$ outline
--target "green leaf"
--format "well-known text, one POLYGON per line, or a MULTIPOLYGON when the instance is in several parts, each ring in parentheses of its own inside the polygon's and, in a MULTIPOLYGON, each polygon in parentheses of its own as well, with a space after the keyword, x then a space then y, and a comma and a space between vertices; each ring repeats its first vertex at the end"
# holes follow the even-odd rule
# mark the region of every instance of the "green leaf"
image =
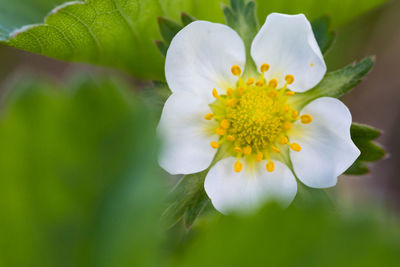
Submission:
POLYGON ((186 26, 191 23, 195 21, 197 21, 195 20, 197 19, 192 16, 184 12, 182 12, 181 16, 181 20, 183 24, 183 26, 186 26))
POLYGON ((369 171, 368 167, 365 164, 365 162, 373 162, 381 160, 386 154, 385 150, 377 143, 373 141, 380 136, 380 131, 373 127, 361 124, 353 123, 350 130, 352 139, 355 144, 359 149, 361 153, 359 157, 355 162, 345 173, 351 175, 362 175, 368 173, 369 171))
POLYGON ((311 25, 316 39, 320 48, 322 53, 326 54, 329 49, 333 44, 336 36, 334 32, 329 30, 330 22, 330 18, 326 16, 323 16, 312 21, 311 25))
POLYGON ((128 92, 122 83, 99 79, 95 82, 81 78, 70 84, 72 91, 49 83, 27 81, 14 87, 4 103, 0 119, 0 213, 2 217, 0 231, 0 262, 2 266, 150 266, 157 266, 159 258, 157 252, 160 236, 159 220, 163 196, 155 161, 157 143, 154 136, 154 120, 148 110, 128 92))
POLYGON ((1 6, 0 17, 0 41, 14 47, 54 58, 68 61, 89 63, 118 68, 138 77, 164 80, 163 67, 164 61, 153 41, 160 38, 157 26, 157 17, 163 16, 178 20, 182 10, 206 20, 222 21, 222 13, 220 9, 218 0, 203 0, 200 5, 197 1, 177 0, 93 0, 68 2, 55 8, 50 13, 51 8, 65 1, 36 0, 15 0, 1 6), (49 12, 48 16, 44 17, 49 12))
POLYGON ((204 189, 204 183, 205 177, 209 169, 205 170, 205 171, 193 174, 185 175, 179 182, 173 190, 170 195, 170 203, 168 207, 164 213, 164 216, 169 226, 173 226, 175 224, 187 213, 185 221, 186 226, 190 226, 201 211, 208 200, 208 198, 204 189))
POLYGON ((312 20, 325 15, 329 15, 332 19, 332 25, 334 29, 348 22, 362 14, 386 2, 385 0, 353 0, 331 1, 309 0, 304 0, 300 1, 296 0, 284 0, 286 1, 274 0, 269 1, 261 0, 256 0, 257 6, 258 16, 261 22, 265 22, 265 17, 270 13, 274 12, 292 14, 304 13, 310 21, 312 20))
POLYGON ((373 66, 375 61, 373 57, 368 57, 357 63, 351 64, 343 68, 333 72, 327 73, 323 79, 317 86, 310 90, 303 93, 298 93, 290 98, 291 103, 299 109, 303 108, 306 105, 315 99, 322 97, 331 97, 338 98, 342 96, 353 88, 362 81, 362 78, 371 70, 373 66))
POLYGON ((370 207, 358 207, 348 214, 335 212, 318 203, 313 205, 309 205, 283 210, 277 205, 268 205, 259 213, 249 216, 218 216, 198 223, 187 240, 176 252, 171 265, 179 267, 188 266, 192 267, 201 266, 307 266, 311 267, 326 266, 396 266, 400 259, 400 237, 397 230, 400 226, 398 221, 370 207), (394 223, 386 223, 390 220, 394 223))

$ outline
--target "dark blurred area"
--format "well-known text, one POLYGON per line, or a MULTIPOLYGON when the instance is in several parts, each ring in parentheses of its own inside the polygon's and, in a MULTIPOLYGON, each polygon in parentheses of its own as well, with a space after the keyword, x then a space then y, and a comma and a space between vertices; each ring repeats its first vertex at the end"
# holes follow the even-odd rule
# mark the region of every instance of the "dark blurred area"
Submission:
MULTIPOLYGON (((342 26, 336 30, 337 34, 336 44, 326 57, 328 69, 333 70, 370 55, 376 55, 376 64, 373 70, 362 83, 343 99, 350 109, 352 113, 354 121, 371 125, 380 129, 384 132, 378 140, 387 150, 387 157, 382 161, 371 165, 371 173, 364 176, 354 176, 342 177, 339 181, 339 186, 332 191, 341 195, 339 199, 349 204, 360 201, 385 206, 389 208, 400 210, 400 181, 397 176, 400 171, 400 159, 397 151, 400 147, 400 142, 397 137, 400 133, 400 82, 400 1, 392 1, 342 26)), ((26 75, 31 76, 38 76, 57 81, 63 81, 75 73, 110 73, 110 70, 83 64, 75 64, 58 61, 11 48, 0 46, 0 80, 2 96, 9 84, 25 79, 26 75)), ((112 74, 118 74, 137 86, 147 84, 134 80, 126 74, 112 70, 112 74)))

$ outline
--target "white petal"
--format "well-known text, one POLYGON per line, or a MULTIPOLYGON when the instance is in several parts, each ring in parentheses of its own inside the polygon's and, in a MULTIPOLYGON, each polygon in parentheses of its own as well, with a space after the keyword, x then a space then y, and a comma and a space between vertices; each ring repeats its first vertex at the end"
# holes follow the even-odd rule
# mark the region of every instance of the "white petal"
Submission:
POLYGON ((319 83, 325 74, 326 70, 326 66, 319 47, 313 33, 310 23, 303 14, 291 15, 272 13, 267 18, 265 23, 253 41, 251 49, 251 54, 258 67, 265 63, 270 64, 270 69, 265 76, 268 80, 272 78, 278 79, 279 87, 284 85, 284 77, 289 74, 293 75, 295 79, 293 84, 287 86, 292 90, 298 92, 303 92, 312 88, 319 83))
POLYGON ((299 143, 302 148, 300 152, 291 151, 290 154, 294 170, 297 176, 305 185, 316 188, 324 188, 334 186, 337 182, 337 177, 350 167, 360 154, 360 152, 351 139, 350 132, 350 127, 352 122, 352 118, 349 110, 342 102, 334 98, 324 97, 313 101, 302 110, 300 114, 309 114, 314 118, 310 124, 302 124, 300 121, 293 125, 292 133, 289 136, 291 142, 299 143))
POLYGON ((197 21, 188 25, 177 34, 172 41, 167 53, 165 68, 166 78, 171 91, 176 92, 189 91, 207 99, 212 101, 212 89, 215 88, 220 92, 225 92, 226 89, 235 85, 237 81, 237 77, 233 76, 230 69, 234 65, 238 65, 243 69, 246 60, 244 43, 235 31, 225 25, 203 21, 197 21))
POLYGON ((217 162, 210 170, 206 177, 204 186, 206 191, 214 206, 218 210, 223 213, 228 213, 232 211, 249 212, 253 211, 269 200, 277 200, 287 207, 295 197, 297 190, 297 183, 294 176, 288 167, 282 163, 277 161, 275 163, 275 170, 269 173, 265 168, 266 161, 254 164, 256 166, 247 166, 244 163, 244 169, 239 173, 235 173, 234 168, 235 158, 230 157, 217 162))
POLYGON ((206 130, 213 122, 205 120, 204 117, 206 114, 211 112, 207 103, 195 95, 190 93, 181 92, 179 93, 173 93, 166 102, 163 110, 158 128, 158 132, 164 142, 162 150, 160 154, 159 161, 160 165, 167 171, 172 174, 186 174, 199 172, 207 168, 210 164, 217 150, 211 148, 210 143, 213 139, 217 142, 218 138, 215 133, 211 134, 206 130))

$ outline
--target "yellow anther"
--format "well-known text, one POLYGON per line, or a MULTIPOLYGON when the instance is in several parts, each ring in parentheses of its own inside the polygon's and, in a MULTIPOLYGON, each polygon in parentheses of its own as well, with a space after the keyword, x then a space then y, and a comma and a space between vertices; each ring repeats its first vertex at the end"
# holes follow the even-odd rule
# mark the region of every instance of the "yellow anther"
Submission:
POLYGON ((218 91, 214 88, 212 92, 212 94, 214 98, 218 98, 219 96, 218 91))
POLYGON ((298 111, 294 110, 292 112, 292 118, 295 118, 293 119, 297 118, 298 114, 299 115, 298 111))
POLYGON ((243 153, 246 155, 250 155, 252 151, 252 148, 249 146, 245 146, 247 147, 243 148, 243 153))
POLYGON ((221 136, 225 135, 226 134, 226 130, 221 127, 218 127, 216 130, 216 134, 220 135, 221 136))
POLYGON ((258 152, 256 156, 256 160, 257 162, 261 162, 263 159, 263 153, 262 152, 258 152))
POLYGON ((235 147, 233 150, 235 151, 233 152, 240 153, 242 152, 242 149, 239 147, 235 147))
POLYGON ((288 112, 290 109, 291 108, 287 105, 286 104, 284 108, 285 112, 288 112))
POLYGON ((268 71, 270 67, 269 64, 265 64, 267 63, 263 64, 262 64, 260 68, 261 72, 263 73, 268 71))
POLYGON ((256 86, 262 87, 262 85, 263 87, 265 83, 263 83, 265 82, 261 80, 256 82, 256 86))
POLYGON ((294 91, 288 91, 285 93, 287 96, 291 96, 295 95, 295 92, 294 91))
POLYGON ((269 92, 268 95, 268 96, 272 98, 276 98, 277 94, 278 93, 274 90, 273 90, 269 92))
POLYGON ((281 144, 287 144, 289 141, 287 137, 285 136, 283 136, 280 141, 281 144))
POLYGON ((243 87, 239 87, 238 90, 238 94, 241 95, 243 94, 244 88, 243 87))
POLYGON ((290 143, 290 148, 295 151, 297 152, 301 151, 301 146, 300 145, 296 143, 292 143, 291 145, 290 143))
POLYGON ((268 86, 272 88, 276 88, 278 84, 278 81, 275 79, 271 79, 268 84, 268 86))
POLYGON ((271 161, 269 161, 266 165, 266 170, 269 172, 273 172, 275 168, 274 163, 271 161))
POLYGON ((211 142, 210 143, 211 147, 214 149, 215 149, 219 148, 220 144, 218 142, 214 141, 213 141, 211 142))
POLYGON ((242 168, 243 168, 243 164, 239 161, 237 161, 236 163, 235 161, 234 167, 234 171, 238 173, 241 172, 242 168))
POLYGON ((235 106, 237 103, 237 99, 231 99, 226 102, 226 106, 235 106))
POLYGON ((207 120, 211 120, 214 116, 214 114, 210 113, 207 114, 203 117, 207 120))
POLYGON ((279 153, 280 153, 280 149, 274 146, 271 147, 274 152, 279 153))
POLYGON ((230 126, 230 124, 228 120, 225 119, 221 121, 220 126, 225 129, 228 129, 230 126))
POLYGON ((253 79, 255 78, 249 78, 246 84, 249 86, 249 85, 253 84, 255 80, 253 79))
POLYGON ((287 131, 291 129, 292 127, 291 123, 289 122, 285 122, 283 125, 283 129, 287 131))
POLYGON ((292 84, 294 81, 294 76, 290 74, 285 76, 285 80, 287 84, 292 84))
POLYGON ((232 142, 235 140, 235 137, 231 135, 229 135, 228 134, 227 139, 232 142))
POLYGON ((313 119, 311 115, 306 114, 304 115, 303 115, 300 117, 301 121, 303 124, 307 124, 311 123, 313 119))
POLYGON ((228 96, 232 96, 234 94, 234 90, 232 88, 228 88, 227 90, 227 94, 228 96))
POLYGON ((231 70, 232 74, 236 76, 240 76, 241 74, 241 70, 240 66, 236 65, 232 66, 231 70))

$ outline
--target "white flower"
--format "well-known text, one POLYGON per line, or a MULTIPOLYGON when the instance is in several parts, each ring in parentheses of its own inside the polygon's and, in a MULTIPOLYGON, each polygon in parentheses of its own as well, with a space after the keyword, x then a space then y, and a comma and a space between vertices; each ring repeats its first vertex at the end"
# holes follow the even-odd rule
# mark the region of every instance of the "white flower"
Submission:
POLYGON ((260 73, 242 72, 246 65, 246 55, 244 43, 236 32, 227 26, 203 21, 196 21, 187 26, 175 36, 167 53, 165 71, 168 84, 173 93, 164 106, 158 130, 165 142, 159 161, 161 166, 171 174, 188 174, 203 171, 210 166, 218 149, 224 151, 227 156, 212 165, 205 179, 205 189, 216 209, 224 213, 234 210, 253 210, 269 199, 277 199, 287 206, 296 195, 297 186, 296 177, 307 186, 317 188, 331 187, 337 183, 337 179, 356 159, 361 154, 350 138, 351 114, 345 105, 337 99, 324 97, 315 100, 300 110, 290 101, 293 93, 307 91, 319 83, 325 74, 326 66, 309 22, 304 15, 287 15, 274 13, 270 15, 251 45, 251 56, 260 73))

